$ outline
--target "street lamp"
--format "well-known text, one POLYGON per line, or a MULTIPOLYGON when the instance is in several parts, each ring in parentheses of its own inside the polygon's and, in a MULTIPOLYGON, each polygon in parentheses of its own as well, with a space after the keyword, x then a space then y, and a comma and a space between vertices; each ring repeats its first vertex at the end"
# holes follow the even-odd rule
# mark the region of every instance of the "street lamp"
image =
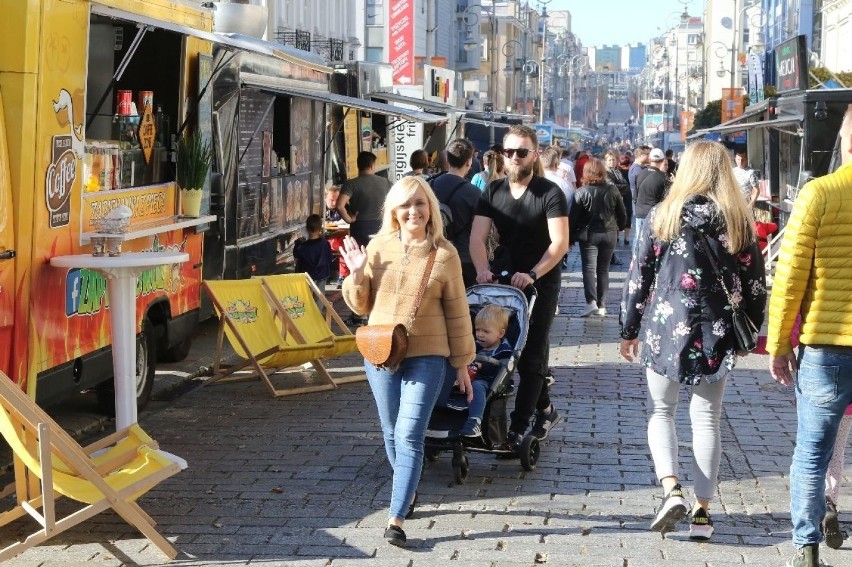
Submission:
POLYGON ((541 17, 543 21, 542 38, 541 64, 539 70, 540 95, 539 106, 539 123, 544 123, 544 109, 545 79, 544 73, 547 49, 547 35, 548 15, 546 5, 550 3, 551 0, 539 0, 539 4, 543 4, 541 17))
POLYGON ((573 121, 573 95, 574 87, 573 89, 574 68, 574 64, 577 59, 586 57, 587 56, 581 53, 570 57, 568 64, 569 86, 569 94, 568 127, 571 128, 573 121))
MULTIPOLYGON (((504 68, 504 74, 510 83, 510 90, 512 106, 514 109, 515 103, 514 89, 516 66, 516 51, 522 53, 525 51, 525 45, 523 45, 517 40, 512 39, 504 43, 501 47, 501 51, 506 60, 506 64, 504 68)), ((524 101, 524 112, 526 112, 527 99, 527 74, 524 73, 523 95, 524 101)), ((524 71, 526 67, 526 61, 523 66, 524 71)))

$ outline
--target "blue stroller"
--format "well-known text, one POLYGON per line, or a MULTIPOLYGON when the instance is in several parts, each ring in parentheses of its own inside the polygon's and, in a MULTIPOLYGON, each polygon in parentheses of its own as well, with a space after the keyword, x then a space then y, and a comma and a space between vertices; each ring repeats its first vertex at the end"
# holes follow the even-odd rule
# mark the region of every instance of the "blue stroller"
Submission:
POLYGON ((530 314, 536 299, 536 291, 531 285, 527 293, 511 286, 498 284, 479 284, 466 289, 472 319, 484 305, 493 304, 508 309, 510 316, 506 336, 513 349, 509 357, 500 360, 478 355, 476 361, 497 366, 496 374, 488 391, 483 419, 482 434, 478 437, 461 437, 455 434, 463 425, 468 416, 465 397, 457 392, 453 393, 446 407, 436 407, 431 416, 425 442, 425 460, 434 462, 443 451, 451 451, 455 483, 465 483, 469 470, 468 452, 488 453, 507 458, 519 457, 524 470, 530 471, 535 470, 540 451, 539 439, 530 434, 525 436, 517 449, 507 446, 506 439, 508 430, 507 401, 514 391, 513 375, 528 334, 530 314))

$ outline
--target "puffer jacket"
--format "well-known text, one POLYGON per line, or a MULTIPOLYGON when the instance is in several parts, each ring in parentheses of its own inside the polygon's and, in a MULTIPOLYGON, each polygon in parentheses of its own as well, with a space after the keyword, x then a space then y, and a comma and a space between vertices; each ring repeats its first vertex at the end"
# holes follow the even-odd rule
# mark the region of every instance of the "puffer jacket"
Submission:
POLYGON ((833 173, 807 183, 798 194, 783 240, 770 299, 767 350, 773 357, 791 353, 793 349, 790 339, 797 314, 802 311, 800 342, 807 345, 852 346, 852 231, 852 163, 847 163, 833 173))

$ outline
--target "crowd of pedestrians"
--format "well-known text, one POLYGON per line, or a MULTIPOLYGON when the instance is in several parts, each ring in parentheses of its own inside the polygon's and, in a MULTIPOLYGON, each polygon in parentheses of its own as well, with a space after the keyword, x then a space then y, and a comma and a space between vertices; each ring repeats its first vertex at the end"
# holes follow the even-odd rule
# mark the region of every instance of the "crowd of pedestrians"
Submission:
MULTIPOLYGON (((579 316, 605 316, 610 264, 622 233, 625 247, 632 236, 631 259, 620 305, 621 356, 644 365, 650 410, 647 438, 663 497, 649 529, 666 533, 688 517, 690 539, 706 541, 715 533, 710 513, 723 449, 719 426, 726 383, 739 358, 750 353, 735 336, 735 313, 743 313, 760 329, 767 307, 766 273, 753 212, 758 184, 742 153, 732 159, 723 144, 702 141, 689 144, 678 162, 658 148, 639 146, 634 153, 607 152, 603 157, 539 146, 534 129, 512 125, 501 142, 483 153, 480 173, 470 175, 476 152, 468 140, 453 140, 440 157, 444 171, 426 178, 425 155, 412 156, 412 173, 389 188, 373 181, 367 157, 361 175, 342 192, 336 207, 343 219, 369 223, 373 241, 355 229, 339 250, 351 273, 343 285, 344 298, 355 313, 369 315, 369 324, 405 323, 428 257, 435 256, 421 305, 408 325, 409 349, 404 364, 394 370, 366 365, 394 477, 386 539, 395 546, 406 543, 402 522, 414 509, 428 417, 454 384, 473 404, 460 436, 480 435, 484 385, 472 383, 468 367, 477 351, 493 353, 505 347, 506 313, 485 312, 473 326, 465 301, 465 286, 494 282, 499 273, 508 273, 508 284, 523 290, 534 286, 538 296, 530 315, 528 339, 518 361, 518 384, 504 445, 511 450, 528 433, 542 441, 562 418, 548 392, 549 331, 558 306, 563 261, 571 244, 579 242, 585 303, 579 316), (690 506, 679 469, 678 438, 674 418, 681 388, 688 387, 692 430, 693 502, 690 506)), ((804 185, 788 223, 769 303, 768 350, 772 376, 783 385, 795 384, 798 415, 797 442, 790 479, 795 567, 818 565, 818 545, 825 537, 832 548, 842 544, 837 508, 845 442, 852 420, 852 305, 848 300, 852 282, 848 275, 852 254, 852 105, 841 127, 842 166, 837 172, 804 185), (795 325, 800 326, 798 356, 790 339, 795 325)))

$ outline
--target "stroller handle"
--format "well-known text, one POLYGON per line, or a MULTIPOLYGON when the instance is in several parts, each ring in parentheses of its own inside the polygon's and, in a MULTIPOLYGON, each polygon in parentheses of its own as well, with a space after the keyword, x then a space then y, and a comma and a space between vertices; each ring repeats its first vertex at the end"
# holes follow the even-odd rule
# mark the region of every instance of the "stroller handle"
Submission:
MULTIPOLYGON (((493 281, 503 285, 511 285, 511 280, 514 273, 512 273, 507 270, 502 270, 499 274, 495 274, 493 281)), ((531 284, 522 290, 526 295, 528 300, 532 300, 537 297, 538 292, 534 285, 531 284)))

